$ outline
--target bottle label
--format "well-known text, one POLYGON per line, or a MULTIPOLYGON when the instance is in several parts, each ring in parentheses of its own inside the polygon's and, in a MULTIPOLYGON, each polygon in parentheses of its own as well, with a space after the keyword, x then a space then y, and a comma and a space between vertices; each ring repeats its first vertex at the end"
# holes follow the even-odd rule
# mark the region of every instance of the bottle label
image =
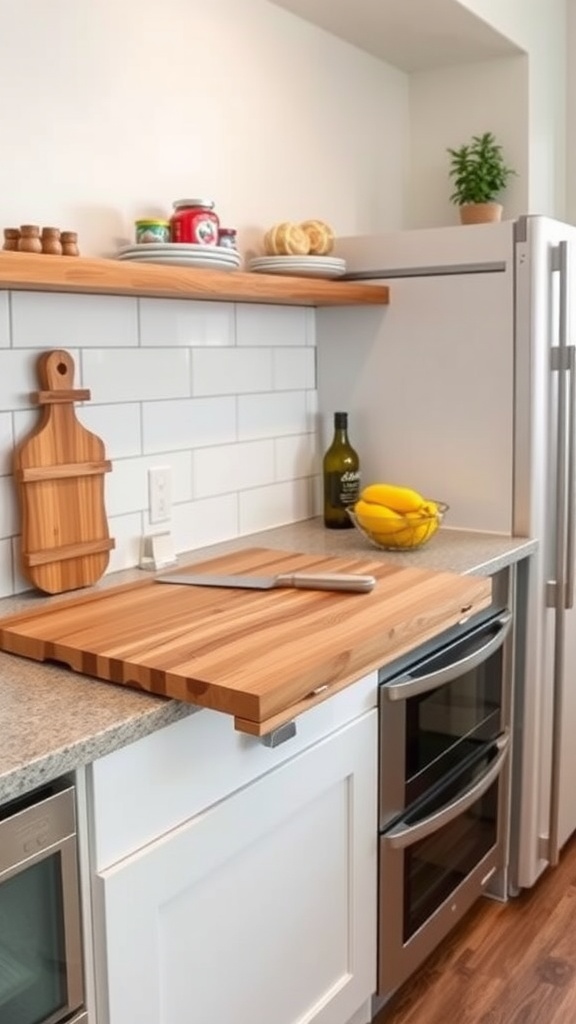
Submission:
POLYGON ((346 471, 343 473, 328 473, 328 492, 330 505, 335 508, 344 508, 353 506, 359 498, 360 484, 360 475, 358 471, 346 471))

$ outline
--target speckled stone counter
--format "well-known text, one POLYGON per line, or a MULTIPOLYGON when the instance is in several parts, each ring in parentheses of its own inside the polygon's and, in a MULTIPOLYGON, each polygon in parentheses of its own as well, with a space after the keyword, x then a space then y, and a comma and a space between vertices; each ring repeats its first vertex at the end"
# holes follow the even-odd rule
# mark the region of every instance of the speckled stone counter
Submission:
MULTIPOLYGON (((169 699, 153 696, 79 675, 63 668, 10 655, 0 652, 0 803, 84 765, 120 747, 201 709, 169 699)), ((412 552, 379 552, 382 559, 400 564, 465 574, 474 573, 489 575, 530 555, 535 549, 535 542, 526 539, 442 529, 425 548, 412 552)), ((356 530, 326 531, 319 520, 311 520, 239 538, 180 556, 179 564, 193 563, 242 547, 268 547, 286 550, 327 554, 346 553, 374 557, 375 551, 356 530)), ((50 598, 30 592, 0 602, 0 617, 48 602, 68 600, 71 595, 50 598)), ((141 570, 133 569, 105 577, 95 589, 106 588, 143 577, 141 570)))

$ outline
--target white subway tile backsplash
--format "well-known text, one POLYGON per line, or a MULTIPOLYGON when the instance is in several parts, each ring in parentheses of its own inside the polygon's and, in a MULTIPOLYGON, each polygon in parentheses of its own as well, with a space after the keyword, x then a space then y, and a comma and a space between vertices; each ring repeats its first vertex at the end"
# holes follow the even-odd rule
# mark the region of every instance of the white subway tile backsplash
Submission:
POLYGON ((240 534, 243 535, 301 520, 311 517, 314 503, 313 482, 309 479, 302 479, 246 491, 239 493, 240 534))
POLYGON ((131 297, 66 293, 32 292, 12 292, 12 344, 14 348, 41 348, 68 349, 72 347, 121 348, 138 345, 137 300, 131 297))
POLYGON ((311 434, 300 435, 276 439, 274 443, 275 449, 275 480, 280 481, 287 481, 310 476, 319 471, 319 459, 315 437, 311 434))
MULTIPOLYGON (((0 540, 0 597, 5 597, 10 596, 15 592, 12 567, 12 553, 13 543, 11 539, 0 540)), ((28 586, 19 589, 28 589, 28 586)))
POLYGON ((10 343, 10 293, 3 291, 0 294, 0 348, 9 347, 10 343))
POLYGON ((140 344, 144 346, 230 346, 235 344, 235 312, 233 303, 207 302, 192 300, 142 298, 140 302, 140 344))
POLYGON ((201 449, 192 453, 193 464, 194 498, 202 498, 218 494, 224 494, 274 482, 274 442, 269 440, 201 449))
POLYGON ((36 368, 38 353, 30 351, 22 352, 11 349, 0 349, 0 410, 5 411, 27 408, 31 406, 30 392, 39 391, 39 386, 36 368))
POLYGON ((147 511, 149 506, 148 477, 148 470, 157 466, 168 467, 171 472, 171 493, 173 503, 190 500, 192 495, 191 476, 191 457, 189 452, 178 452, 162 455, 161 460, 151 456, 128 459, 121 459, 114 462, 112 472, 105 476, 105 494, 107 516, 123 515, 130 512, 147 511))
POLYGON ((76 366, 74 386, 89 388, 92 400, 75 406, 79 422, 101 438, 114 469, 105 476, 105 496, 110 532, 116 543, 107 571, 112 572, 139 564, 142 535, 170 530, 178 553, 317 514, 319 482, 318 421, 315 357, 315 310, 307 308, 105 296, 0 292, 0 597, 30 588, 20 569, 18 504, 11 469, 13 448, 40 422, 41 410, 31 402, 30 393, 38 390, 37 361, 39 353, 51 347, 70 350, 76 366), (171 467, 172 518, 164 524, 149 523, 148 469, 156 466, 171 467))
POLYGON ((169 451, 184 448, 189 449, 211 445, 225 444, 236 440, 237 433, 236 420, 236 397, 226 397, 224 398, 199 398, 169 402, 143 403, 143 440, 145 453, 169 451))
POLYGON ((189 374, 189 352, 185 348, 155 349, 138 348, 137 350, 118 348, 112 353, 99 349, 88 349, 81 354, 84 381, 91 391, 92 401, 97 403, 142 401, 153 399, 174 399, 190 395, 189 374))
POLYGON ((262 392, 270 392, 273 388, 273 375, 272 350, 263 348, 240 348, 210 349, 192 349, 192 393, 196 396, 239 394, 262 392))
POLYGON ((238 494, 231 494, 197 501, 177 506, 174 510, 172 529, 175 551, 179 553, 227 540, 238 536, 238 494))
POLYGON ((110 459, 119 459, 142 454, 141 406, 138 402, 107 405, 98 405, 84 404, 77 407, 76 414, 79 421, 89 430, 98 436, 104 442, 106 457, 110 459))
POLYGON ((236 320, 236 330, 237 346, 306 346, 309 332, 307 307, 296 307, 254 304, 237 305, 236 320))
POLYGON ((307 432, 306 393, 294 391, 238 397, 238 436, 240 441, 303 433, 307 432))
POLYGON ((0 475, 11 473, 12 457, 14 442, 11 413, 0 413, 0 475))
POLYGON ((19 516, 16 489, 14 480, 12 476, 0 476, 0 538, 7 539, 15 535, 18 531, 19 516))
POLYGON ((108 522, 110 535, 115 541, 115 547, 110 553, 110 558, 107 573, 115 572, 138 565, 140 557, 140 547, 143 528, 142 515, 138 513, 109 517, 108 522))
POLYGON ((315 348, 279 348, 272 352, 273 360, 274 382, 273 386, 275 390, 306 389, 314 389, 316 385, 316 369, 315 348))

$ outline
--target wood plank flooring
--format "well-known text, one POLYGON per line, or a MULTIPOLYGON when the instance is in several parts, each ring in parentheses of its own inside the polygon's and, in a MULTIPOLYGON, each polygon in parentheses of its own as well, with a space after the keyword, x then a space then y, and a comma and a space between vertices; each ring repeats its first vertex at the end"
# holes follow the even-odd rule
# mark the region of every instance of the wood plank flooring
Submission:
POLYGON ((558 868, 545 872, 535 888, 504 904, 484 898, 470 912, 444 944, 403 987, 375 1018, 373 1024, 576 1024, 576 836, 564 849, 558 868))

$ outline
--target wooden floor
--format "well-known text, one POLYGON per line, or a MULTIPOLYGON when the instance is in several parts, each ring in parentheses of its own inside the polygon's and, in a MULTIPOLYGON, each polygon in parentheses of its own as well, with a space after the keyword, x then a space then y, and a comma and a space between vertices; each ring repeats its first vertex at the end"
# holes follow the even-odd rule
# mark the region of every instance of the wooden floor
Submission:
POLYGON ((444 944, 374 1019, 374 1024, 576 1024, 576 838, 564 850, 559 866, 544 875, 535 888, 504 904, 483 898, 444 944))

